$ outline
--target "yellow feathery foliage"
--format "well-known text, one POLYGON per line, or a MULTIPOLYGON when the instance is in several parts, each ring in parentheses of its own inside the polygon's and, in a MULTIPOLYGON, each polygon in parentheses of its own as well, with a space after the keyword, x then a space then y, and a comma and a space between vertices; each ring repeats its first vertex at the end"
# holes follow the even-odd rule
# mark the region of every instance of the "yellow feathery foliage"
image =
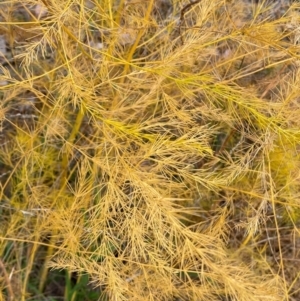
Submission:
POLYGON ((0 3, 0 300, 83 300, 142 301, 146 300, 207 301, 286 301, 299 299, 300 282, 297 270, 300 220, 299 181, 300 104, 299 99, 299 4, 286 1, 164 0, 7 0, 0 3))

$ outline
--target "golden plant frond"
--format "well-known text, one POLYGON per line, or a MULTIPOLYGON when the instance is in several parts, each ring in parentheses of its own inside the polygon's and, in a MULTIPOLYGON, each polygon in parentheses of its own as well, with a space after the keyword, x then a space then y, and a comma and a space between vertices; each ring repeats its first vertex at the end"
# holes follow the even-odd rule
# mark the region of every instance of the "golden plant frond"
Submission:
POLYGON ((51 269, 66 271, 64 299, 73 301, 81 298, 80 278, 85 275, 107 300, 197 300, 280 301, 299 296, 299 276, 291 267, 300 259, 296 247, 299 237, 299 146, 300 140, 299 117, 299 5, 295 3, 288 7, 281 1, 187 1, 179 0, 115 1, 77 0, 25 1, 9 0, 0 4, 0 219, 2 226, 0 230, 0 299, 8 298, 25 301, 38 291, 47 299, 51 269), (78 292, 69 289, 75 274, 78 292))

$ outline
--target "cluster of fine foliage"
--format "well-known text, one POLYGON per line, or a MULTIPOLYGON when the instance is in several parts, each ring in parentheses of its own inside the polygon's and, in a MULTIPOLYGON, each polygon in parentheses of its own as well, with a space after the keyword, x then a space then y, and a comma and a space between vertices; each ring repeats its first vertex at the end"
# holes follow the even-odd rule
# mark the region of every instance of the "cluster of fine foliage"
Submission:
POLYGON ((180 0, 0 0, 0 293, 0 300, 57 300, 160 301, 286 301, 300 298, 299 260, 300 230, 300 166, 299 162, 300 136, 300 53, 298 44, 300 39, 300 4, 286 1, 206 0, 192 2, 180 0))

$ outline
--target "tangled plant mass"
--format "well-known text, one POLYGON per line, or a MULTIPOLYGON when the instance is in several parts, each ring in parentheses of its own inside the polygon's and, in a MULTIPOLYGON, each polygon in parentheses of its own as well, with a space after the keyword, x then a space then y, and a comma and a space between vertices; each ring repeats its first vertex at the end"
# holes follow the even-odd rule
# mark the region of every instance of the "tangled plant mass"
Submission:
POLYGON ((0 86, 1 108, 0 157, 1 211, 0 250, 1 300, 47 300, 64 296, 65 300, 216 300, 259 301, 296 300, 299 295, 299 279, 295 265, 299 260, 299 139, 299 3, 263 1, 215 1, 150 0, 144 1, 82 0, 16 1, 0 1, 0 86), (58 285, 54 279, 63 273, 64 277, 58 285))

